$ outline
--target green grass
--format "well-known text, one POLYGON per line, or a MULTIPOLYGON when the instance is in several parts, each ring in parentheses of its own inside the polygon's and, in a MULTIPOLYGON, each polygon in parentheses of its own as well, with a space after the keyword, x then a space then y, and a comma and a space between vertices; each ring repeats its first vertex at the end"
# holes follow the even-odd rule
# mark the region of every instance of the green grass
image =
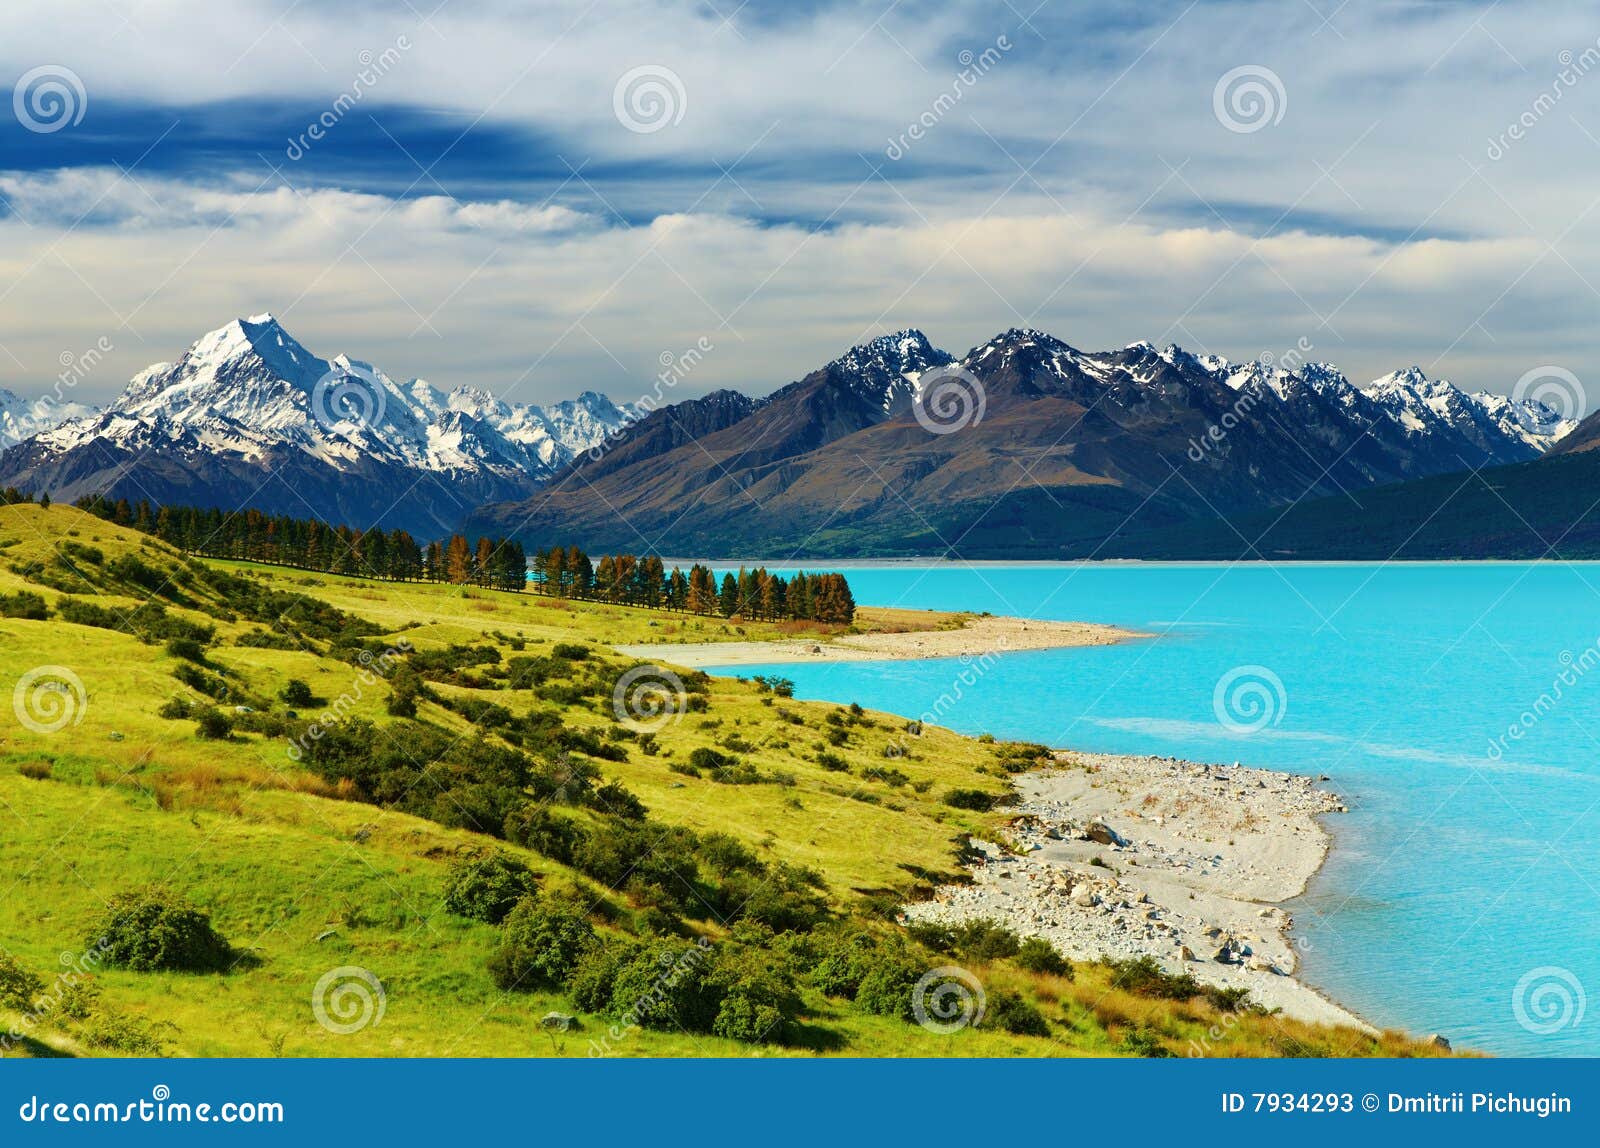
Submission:
MULTIPOLYGON (((584 1015, 581 1030, 556 1034, 538 1024, 547 1011, 575 1012, 561 993, 501 993, 485 970, 499 930, 443 911, 440 892, 451 861, 490 842, 479 835, 349 799, 289 756, 285 740, 246 733, 221 742, 197 739, 194 722, 157 717, 162 702, 186 691, 172 675, 181 660, 116 630, 0 617, 1 687, 37 666, 64 666, 83 683, 79 720, 56 732, 36 732, 5 715, 0 742, 0 949, 48 980, 60 969, 59 954, 82 954, 108 898, 125 889, 158 886, 205 909, 223 935, 252 958, 228 974, 149 974, 96 969, 98 998, 89 1021, 53 1017, 27 1031, 21 1054, 105 1054, 91 1039, 108 1017, 147 1022, 168 1054, 191 1056, 584 1056, 612 1022, 584 1015), (312 1014, 317 980, 342 965, 371 970, 387 992, 382 1022, 346 1036, 329 1033, 312 1014)), ((775 698, 750 683, 713 678, 704 713, 690 713, 660 729, 655 756, 626 740, 629 761, 598 763, 642 800, 654 822, 736 835, 765 859, 809 866, 822 874, 833 912, 849 918, 959 874, 955 845, 972 832, 993 832, 1004 815, 955 810, 939 799, 954 787, 1003 794, 1009 785, 996 747, 932 727, 906 742, 904 719, 871 711, 847 727, 846 745, 826 744, 836 706, 775 698), (739 758, 776 782, 732 786, 674 771, 699 747, 726 749, 734 738, 739 758), (888 764, 909 779, 896 786, 864 774, 888 764), (848 763, 841 773, 816 763, 821 748, 848 763), (884 747, 905 740, 911 756, 887 761, 884 747)), ((990 990, 1013 989, 1038 1005, 1052 1024, 1049 1039, 973 1028, 945 1037, 900 1020, 869 1016, 807 987, 800 1039, 764 1053, 919 1056, 1124 1055, 1156 1043, 1178 1054, 1225 1018, 1201 1001, 1150 1001, 1110 987, 1100 966, 1080 965, 1075 981, 1024 972, 1009 962, 966 962, 990 990)), ((127 554, 186 584, 170 613, 217 627, 207 660, 255 697, 275 700, 290 677, 305 680, 323 699, 350 693, 357 669, 316 641, 292 652, 232 645, 259 622, 221 617, 231 606, 168 547, 67 507, 0 506, 0 595, 30 589, 57 606, 66 588, 103 606, 132 609, 146 594, 106 570, 127 554), (100 550, 101 563, 60 557, 67 542, 100 550)), ((396 585, 220 561, 213 566, 331 604, 423 649, 451 643, 494 644, 504 655, 545 653, 556 641, 585 643, 613 670, 629 665, 609 644, 751 639, 792 634, 795 628, 737 623, 435 585, 396 585)), ((1311 1050, 1390 1054, 1424 1051, 1395 1035, 1375 1040, 1261 1016, 1230 1018, 1218 1055, 1274 1055, 1311 1050)), ((751 1046, 699 1034, 634 1031, 612 1046, 614 1055, 748 1055, 751 1046)), ((553 885, 574 885, 612 912, 611 931, 638 905, 541 855, 499 842, 553 885)), ((604 734, 616 726, 608 696, 561 707, 564 724, 604 734)), ((959 625, 959 616, 863 612, 863 628, 959 625)), ((349 713, 385 726, 387 687, 364 688, 349 713)), ((466 734, 468 723, 442 706, 424 701, 419 718, 466 734)), ((537 701, 529 690, 483 695, 520 712, 537 701)), ((22 1019, 0 1007, 0 1031, 22 1019)), ((482 692, 438 684, 442 696, 482 692)), ((716 939, 721 927, 701 922, 694 929, 716 939)))

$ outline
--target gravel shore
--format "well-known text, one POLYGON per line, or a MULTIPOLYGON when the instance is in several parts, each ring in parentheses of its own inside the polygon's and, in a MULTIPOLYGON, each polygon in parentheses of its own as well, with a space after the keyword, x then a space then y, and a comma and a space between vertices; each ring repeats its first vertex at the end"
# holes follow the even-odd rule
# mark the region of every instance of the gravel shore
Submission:
POLYGON ((960 628, 853 634, 825 640, 797 640, 631 645, 614 647, 625 655, 694 668, 813 661, 874 661, 979 656, 1014 651, 1106 645, 1142 636, 1118 627, 1096 623, 1043 621, 998 616, 976 615, 966 618, 960 628))
POLYGON ((1254 1002, 1296 1018, 1369 1030, 1370 1026, 1293 977, 1299 957, 1290 935, 1291 918, 1280 904, 1301 894, 1326 855, 1331 840, 1316 818, 1343 810, 1339 799, 1302 776, 1235 766, 1203 765, 1169 758, 1061 753, 1058 767, 1018 777, 1020 803, 1006 843, 975 842, 985 858, 973 867, 973 884, 941 887, 934 900, 906 907, 910 919, 949 922, 986 917, 1002 920, 1023 936, 1041 935, 1074 960, 1151 955, 1170 971, 1186 971, 1205 983, 1248 988, 1254 1002))

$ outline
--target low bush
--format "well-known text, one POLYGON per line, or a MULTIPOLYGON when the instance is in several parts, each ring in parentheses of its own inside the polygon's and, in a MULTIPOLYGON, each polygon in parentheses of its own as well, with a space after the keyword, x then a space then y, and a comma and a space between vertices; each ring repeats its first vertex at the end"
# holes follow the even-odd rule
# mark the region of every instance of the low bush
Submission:
POLYGON ((989 812, 997 802, 995 796, 982 790, 971 788, 955 788, 947 791, 943 796, 943 803, 954 808, 982 812, 989 812))
POLYGON ((19 1012, 25 1012, 31 1009, 45 987, 42 979, 26 968, 9 952, 0 949, 0 1007, 13 1009, 19 1012))
POLYGON ((1072 978, 1073 970, 1071 965, 1050 942, 1041 937, 1030 937, 1022 941, 1015 955, 1015 964, 1026 971, 1072 978))
POLYGON ((298 679, 289 679, 280 695, 283 701, 290 706, 299 707, 313 707, 316 703, 316 699, 310 687, 305 681, 298 679))
POLYGON ((1015 1035, 1050 1036, 1050 1030, 1043 1014, 1030 1002, 1019 994, 1009 990, 996 990, 988 995, 981 1027, 998 1028, 1015 1035))
POLYGON ((444 905, 447 910, 460 916, 495 924, 502 922, 521 899, 534 891, 536 884, 534 876, 524 863, 502 852, 473 853, 458 860, 449 871, 444 884, 444 905))
POLYGON ((165 891, 154 889, 118 894, 87 938, 87 947, 101 951, 105 964, 138 972, 165 971, 207 972, 225 970, 234 964, 237 956, 231 946, 212 926, 207 914, 173 898, 165 891))
POLYGON ((29 620, 46 620, 49 616, 49 610, 45 599, 39 594, 29 591, 19 591, 13 594, 0 594, 0 617, 5 617, 29 620))
POLYGON ((581 911, 568 903, 527 896, 505 918, 500 947, 489 961, 489 971, 496 985, 505 990, 528 991, 559 986, 570 976, 587 950, 596 943, 596 932, 581 911))

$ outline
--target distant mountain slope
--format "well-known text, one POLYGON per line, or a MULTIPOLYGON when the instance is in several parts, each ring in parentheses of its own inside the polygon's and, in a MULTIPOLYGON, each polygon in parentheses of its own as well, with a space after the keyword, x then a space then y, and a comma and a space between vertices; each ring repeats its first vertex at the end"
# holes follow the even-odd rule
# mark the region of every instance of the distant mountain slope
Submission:
POLYGON ((1049 557, 1093 553, 1109 540, 1309 497, 1335 495, 1429 474, 1533 459, 1569 427, 1543 406, 1465 392, 1412 368, 1362 391, 1325 363, 1292 371, 1138 343, 1114 352, 1087 353, 1039 331, 1010 330, 954 361, 913 330, 872 341, 749 407, 721 398, 705 434, 672 433, 709 417, 698 401, 655 411, 599 459, 580 458, 534 498, 484 509, 467 520, 473 531, 517 533, 527 543, 574 537, 595 548, 648 543, 673 554, 869 556, 954 553, 974 557, 1049 557), (940 414, 940 397, 971 399, 964 418, 958 402, 940 414), (923 383, 930 389, 921 411, 912 402, 923 383))
POLYGON ((449 532, 474 505, 525 495, 546 476, 626 423, 629 414, 594 392, 548 408, 507 404, 480 390, 461 388, 445 394, 421 379, 400 385, 372 365, 343 356, 324 361, 303 347, 269 314, 233 322, 198 339, 176 363, 159 363, 137 374, 114 404, 44 430, 0 455, 0 483, 69 500, 87 494, 299 514, 360 526, 404 527, 426 538, 449 532))
POLYGON ((96 408, 82 403, 57 401, 53 396, 30 400, 24 399, 4 388, 0 388, 0 451, 68 420, 92 415, 96 408))
POLYGON ((1533 462, 1442 475, 1366 490, 1355 496, 1307 500, 1290 508, 1257 511, 1224 520, 1197 521, 1159 532, 1135 533, 1112 540, 1098 556, 1180 560, 1269 560, 1600 559, 1600 452, 1582 448, 1572 451, 1555 451, 1533 462))

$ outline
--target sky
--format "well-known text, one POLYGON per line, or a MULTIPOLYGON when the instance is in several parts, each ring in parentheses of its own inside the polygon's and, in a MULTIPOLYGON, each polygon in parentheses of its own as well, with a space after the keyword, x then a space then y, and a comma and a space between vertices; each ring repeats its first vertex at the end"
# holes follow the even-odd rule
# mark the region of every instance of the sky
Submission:
POLYGON ((1557 367, 1585 382, 1600 371, 1591 350, 1600 271, 1600 25, 1576 4, 1307 1, 1095 5, 1038 1, 494 0, 8 0, 0 17, 0 78, 13 100, 0 108, 0 387, 41 394, 71 365, 75 400, 107 402, 133 373, 235 317, 271 312, 313 352, 371 360, 393 377, 481 387, 511 401, 546 402, 597 389, 623 403, 651 391, 664 362, 699 350, 675 398, 729 386, 764 394, 876 335, 912 326, 958 355, 1008 327, 1039 328, 1090 351, 1143 339, 1237 359, 1296 353, 1336 364, 1358 383, 1412 364, 1471 388, 1511 393, 1524 376, 1557 367))

